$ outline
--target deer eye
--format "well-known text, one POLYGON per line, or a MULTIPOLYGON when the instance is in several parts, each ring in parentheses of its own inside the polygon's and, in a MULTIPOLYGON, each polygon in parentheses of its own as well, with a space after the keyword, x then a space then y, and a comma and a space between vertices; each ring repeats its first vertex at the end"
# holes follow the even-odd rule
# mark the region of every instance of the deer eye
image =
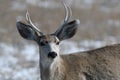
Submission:
POLYGON ((60 42, 55 43, 58 45, 59 45, 60 42))
POLYGON ((48 44, 48 41, 45 41, 45 44, 48 44))
POLYGON ((45 46, 45 43, 44 42, 40 42, 41 47, 42 46, 45 46))
POLYGON ((48 44, 48 41, 43 41, 45 42, 40 42, 41 47, 42 46, 46 46, 44 45, 48 44))

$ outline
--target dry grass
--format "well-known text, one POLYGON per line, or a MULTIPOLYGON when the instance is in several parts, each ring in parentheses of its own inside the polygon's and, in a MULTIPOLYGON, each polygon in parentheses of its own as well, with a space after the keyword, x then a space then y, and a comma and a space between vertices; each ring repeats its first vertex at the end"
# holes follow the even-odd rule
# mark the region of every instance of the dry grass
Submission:
MULTIPOLYGON (((91 9, 84 9, 72 7, 73 15, 72 19, 80 19, 81 23, 79 26, 79 27, 78 31, 76 35, 72 40, 81 41, 79 40, 90 39, 100 40, 106 38, 106 36, 113 36, 119 38, 120 32, 120 27, 113 24, 109 25, 107 21, 109 20, 120 21, 120 12, 112 12, 108 13, 101 11, 100 10, 100 4, 94 4, 91 9)), ((0 30, 0 41, 2 42, 17 43, 22 41, 20 40, 23 40, 19 35, 16 28, 16 19, 18 16, 22 16, 24 22, 25 20, 25 10, 20 11, 18 10, 12 10, 10 9, 11 5, 11 1, 9 1, 1 0, 0 5, 0 30)), ((59 8, 57 8, 51 9, 34 6, 28 5, 29 9, 33 22, 37 23, 39 24, 37 24, 42 31, 46 33, 50 33, 55 31, 60 25, 64 17, 64 11, 63 7, 59 8)))

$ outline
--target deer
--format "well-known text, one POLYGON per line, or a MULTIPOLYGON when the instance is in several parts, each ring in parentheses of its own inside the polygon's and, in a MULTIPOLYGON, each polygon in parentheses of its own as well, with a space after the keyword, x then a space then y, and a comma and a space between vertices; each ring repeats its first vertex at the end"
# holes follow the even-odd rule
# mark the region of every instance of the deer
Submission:
POLYGON ((67 3, 63 3, 65 10, 65 17, 62 23, 58 29, 54 32, 50 34, 44 34, 35 26, 31 20, 28 10, 26 13, 26 16, 27 24, 21 21, 21 20, 16 22, 16 24, 19 34, 24 38, 28 40, 32 40, 36 42, 39 46, 39 50, 40 60, 39 59, 40 74, 41 80, 120 80, 120 44, 117 44, 109 45, 99 48, 86 51, 79 52, 68 54, 61 54, 60 51, 59 46, 61 41, 72 38, 76 33, 80 22, 78 19, 72 20, 70 22, 70 17, 72 16, 72 12, 70 7, 67 3))

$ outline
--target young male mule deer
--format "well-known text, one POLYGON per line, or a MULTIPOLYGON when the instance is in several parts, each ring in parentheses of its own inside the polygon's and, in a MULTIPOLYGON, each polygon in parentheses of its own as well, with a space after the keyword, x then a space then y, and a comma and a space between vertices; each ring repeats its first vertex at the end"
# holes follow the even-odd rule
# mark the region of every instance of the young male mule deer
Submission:
POLYGON ((120 44, 113 45, 93 50, 71 54, 60 55, 59 50, 59 43, 63 40, 73 37, 76 32, 78 24, 79 24, 79 20, 74 20, 70 22, 69 23, 69 19, 71 15, 71 10, 69 6, 65 2, 64 5, 66 12, 66 16, 62 25, 58 29, 57 31, 51 34, 47 34, 45 35, 38 29, 33 24, 30 18, 28 11, 27 11, 26 15, 27 23, 28 21, 29 25, 27 25, 20 21, 17 22, 17 27, 20 34, 23 38, 30 40, 34 40, 39 45, 40 55, 40 66, 41 80, 120 80, 120 44))

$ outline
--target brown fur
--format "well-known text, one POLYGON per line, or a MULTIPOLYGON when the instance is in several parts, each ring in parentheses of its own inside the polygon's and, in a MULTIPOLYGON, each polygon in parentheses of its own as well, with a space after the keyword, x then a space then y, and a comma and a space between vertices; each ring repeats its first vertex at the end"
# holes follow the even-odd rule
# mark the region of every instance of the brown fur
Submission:
POLYGON ((78 53, 71 54, 67 55, 60 55, 60 56, 58 60, 56 58, 52 64, 52 66, 56 66, 57 67, 52 67, 51 72, 53 73, 50 75, 54 76, 52 80, 120 80, 120 44, 115 44, 117 45, 108 46, 101 48, 89 51, 78 53))
POLYGON ((40 39, 43 43, 43 41, 46 42, 46 41, 50 43, 50 42, 54 42, 55 43, 59 41, 58 38, 57 40, 55 36, 50 34, 48 34, 40 36, 40 39))

